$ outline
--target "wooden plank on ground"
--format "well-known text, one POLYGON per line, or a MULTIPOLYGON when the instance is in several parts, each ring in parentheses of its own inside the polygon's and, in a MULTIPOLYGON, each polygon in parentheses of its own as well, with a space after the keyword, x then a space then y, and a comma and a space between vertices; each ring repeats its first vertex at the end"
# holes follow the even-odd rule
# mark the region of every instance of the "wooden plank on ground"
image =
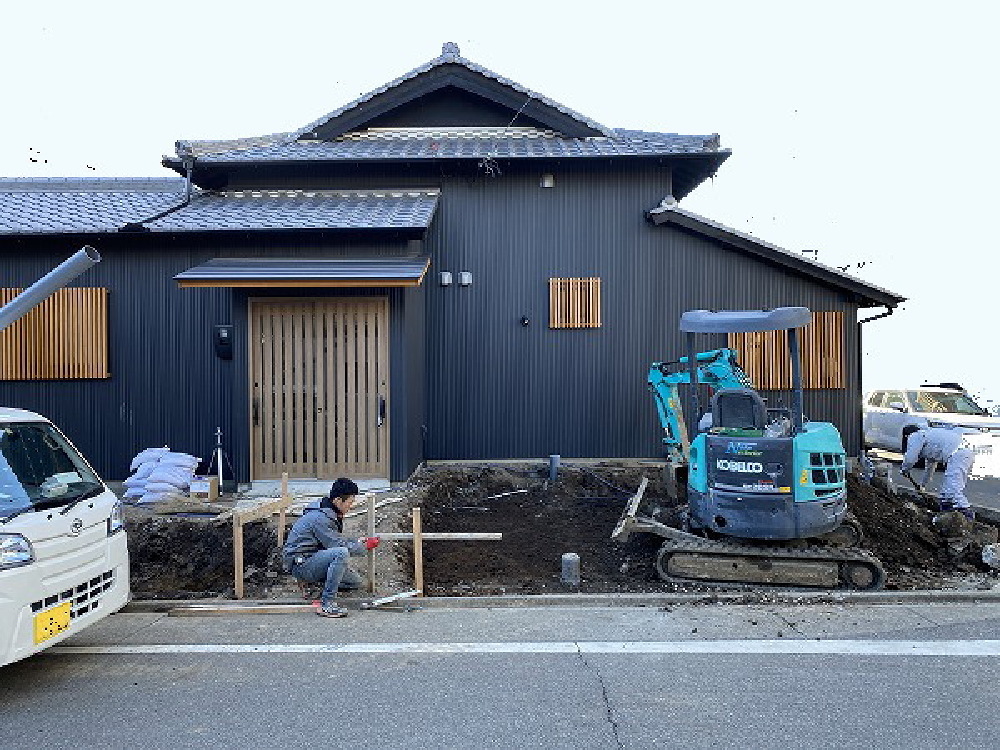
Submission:
MULTIPOLYGON (((420 538, 424 541, 470 541, 474 540, 485 541, 502 541, 502 533, 496 532, 420 532, 420 538)), ((406 541, 415 540, 415 534, 408 532, 389 532, 376 534, 381 540, 406 541)))
POLYGON ((179 617, 224 616, 254 614, 289 614, 303 612, 314 612, 316 608, 311 604, 265 604, 261 605, 253 604, 194 604, 175 607, 167 611, 168 616, 179 617))

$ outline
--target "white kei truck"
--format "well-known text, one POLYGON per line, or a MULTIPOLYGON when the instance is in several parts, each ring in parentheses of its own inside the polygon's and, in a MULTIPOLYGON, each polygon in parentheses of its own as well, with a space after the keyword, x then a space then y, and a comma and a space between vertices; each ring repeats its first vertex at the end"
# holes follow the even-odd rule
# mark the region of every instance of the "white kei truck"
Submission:
MULTIPOLYGON (((122 504, 60 430, 43 416, 24 410, 0 407, 0 667, 35 654, 121 609, 129 599, 129 563, 122 504)), ((91 247, 84 248, 0 309, 0 331, 59 288, 101 259, 91 247)))

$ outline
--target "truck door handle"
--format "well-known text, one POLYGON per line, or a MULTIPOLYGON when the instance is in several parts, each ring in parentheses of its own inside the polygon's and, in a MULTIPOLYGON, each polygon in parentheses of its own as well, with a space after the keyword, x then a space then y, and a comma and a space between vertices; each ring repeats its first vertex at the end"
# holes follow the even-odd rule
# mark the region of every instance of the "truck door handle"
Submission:
POLYGON ((384 424, 386 413, 386 400, 384 396, 380 395, 378 397, 378 407, 377 426, 380 427, 384 424))
POLYGON ((260 410, 260 400, 258 396, 254 396, 252 403, 252 418, 253 426, 259 426, 260 410))

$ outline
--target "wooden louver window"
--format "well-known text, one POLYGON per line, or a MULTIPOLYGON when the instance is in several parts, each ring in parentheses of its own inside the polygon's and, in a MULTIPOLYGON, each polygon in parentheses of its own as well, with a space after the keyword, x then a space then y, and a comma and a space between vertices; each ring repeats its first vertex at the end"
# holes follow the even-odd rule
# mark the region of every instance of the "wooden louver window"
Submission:
MULTIPOLYGON (((812 323, 799 332, 803 387, 810 389, 836 389, 845 387, 844 376, 844 342, 843 313, 836 311, 812 312, 812 323)), ((740 364, 759 390, 786 390, 792 388, 791 367, 785 331, 764 331, 728 334, 728 346, 737 350, 740 364)))
POLYGON ((589 278, 549 278, 549 328, 601 328, 601 279, 596 277, 589 278))
MULTIPOLYGON (((59 290, 6 329, 0 333, 0 380, 30 380, 108 378, 108 290, 104 288, 68 288, 59 290)), ((9 302, 23 290, 15 288, 0 288, 0 305, 9 302)))

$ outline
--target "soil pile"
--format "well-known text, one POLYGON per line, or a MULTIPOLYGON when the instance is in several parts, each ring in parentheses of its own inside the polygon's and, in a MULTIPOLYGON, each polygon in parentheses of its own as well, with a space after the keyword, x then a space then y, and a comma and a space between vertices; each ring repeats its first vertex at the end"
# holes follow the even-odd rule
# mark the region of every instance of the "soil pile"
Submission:
POLYGON ((421 506, 424 531, 449 532, 502 532, 502 541, 450 541, 426 542, 423 550, 425 589, 428 594, 446 595, 531 594, 576 591, 586 592, 645 591, 664 590, 652 567, 659 541, 649 535, 633 535, 626 544, 614 544, 609 537, 644 475, 651 480, 644 496, 654 505, 668 501, 658 471, 644 472, 639 468, 602 466, 593 468, 561 469, 555 483, 541 478, 538 471, 488 467, 464 469, 444 468, 425 469, 414 479, 422 494, 421 506), (571 589, 560 583, 561 556, 572 551, 581 557, 581 586, 571 589))
MULTIPOLYGON (((130 556, 132 596, 141 599, 177 599, 231 596, 234 588, 233 535, 231 523, 213 523, 207 519, 157 515, 130 507, 126 521, 130 556)), ((280 563, 276 553, 277 534, 265 521, 245 524, 244 530, 245 585, 247 597, 258 597, 265 593, 268 584, 276 578, 280 563)))
MULTIPOLYGON (((657 578, 653 564, 661 539, 651 534, 634 534, 623 544, 609 538, 644 476, 649 481, 639 513, 677 527, 679 506, 668 491, 660 465, 605 462, 599 464, 563 466, 553 482, 545 465, 432 466, 421 470, 406 489, 404 500, 378 511, 380 531, 410 531, 410 508, 420 505, 425 532, 501 532, 503 541, 426 541, 423 546, 425 591, 429 595, 459 595, 697 591, 719 591, 718 585, 664 583, 657 578), (582 584, 571 588, 560 581, 562 554, 576 552, 581 558, 582 584)), ((984 523, 969 524, 954 514, 935 525, 930 501, 915 495, 896 494, 848 476, 848 505, 865 532, 863 546, 884 562, 888 589, 990 588, 997 583, 997 573, 982 563, 982 545, 997 541, 997 527, 984 523)), ((233 595, 232 523, 157 514, 141 508, 129 508, 127 521, 134 595, 138 598, 185 598, 233 595)), ((300 593, 281 567, 274 528, 265 521, 244 526, 245 590, 247 598, 286 598, 300 593)), ((378 591, 385 593, 407 589, 412 581, 412 545, 407 542, 385 542, 376 555, 378 591)), ((363 518, 349 520, 347 534, 363 535, 363 518)))
MULTIPOLYGON (((487 467, 464 469, 434 467, 421 472, 414 481, 421 486, 425 531, 502 532, 502 542, 429 542, 424 547, 425 587, 430 595, 479 595, 509 593, 597 592, 704 591, 702 584, 665 584, 657 578, 653 565, 660 538, 647 534, 633 534, 625 544, 612 543, 610 535, 644 475, 650 479, 640 512, 669 525, 677 525, 677 503, 667 492, 660 469, 599 465, 586 468, 562 469, 555 483, 541 478, 538 471, 517 472, 487 467), (582 584, 571 589, 560 582, 560 560, 565 551, 581 555, 582 584)), ((884 562, 888 589, 984 588, 997 582, 997 574, 981 562, 982 544, 996 541, 996 529, 987 523, 972 524, 973 543, 961 542, 947 535, 951 530, 933 524, 934 513, 925 500, 876 488, 851 475, 848 480, 848 504, 864 531, 863 546, 884 562)), ((960 518, 950 522, 960 530, 970 531, 960 518)))

